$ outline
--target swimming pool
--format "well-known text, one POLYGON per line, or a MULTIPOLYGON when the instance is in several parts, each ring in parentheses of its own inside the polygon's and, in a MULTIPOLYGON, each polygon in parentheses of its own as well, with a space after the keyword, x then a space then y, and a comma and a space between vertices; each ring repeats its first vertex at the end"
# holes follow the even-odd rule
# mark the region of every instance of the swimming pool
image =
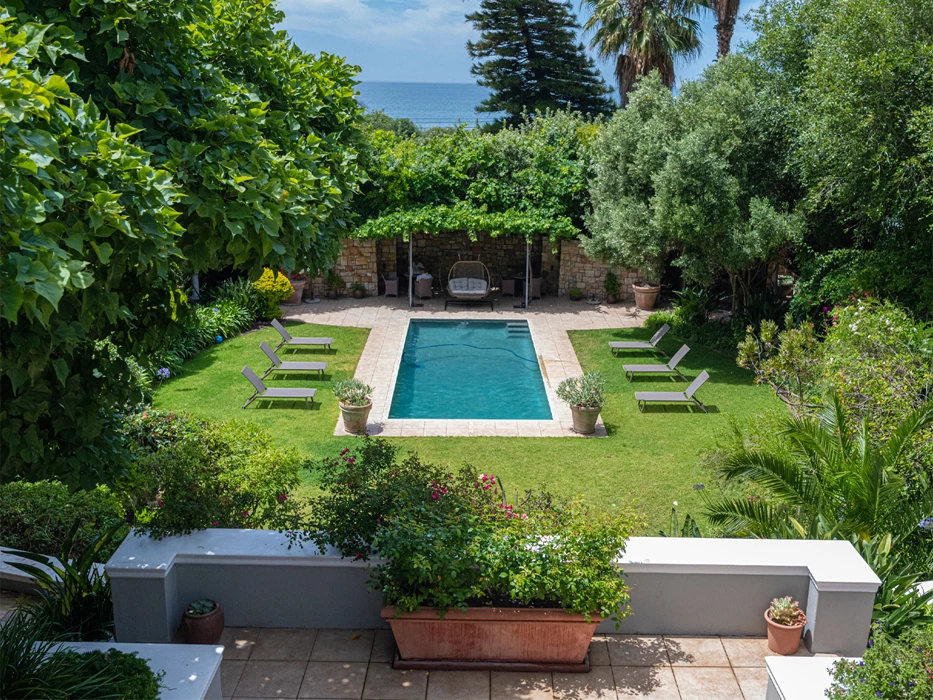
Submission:
POLYGON ((388 418, 528 420, 552 420, 552 415, 530 330, 527 321, 444 321, 413 319, 409 323, 388 418))

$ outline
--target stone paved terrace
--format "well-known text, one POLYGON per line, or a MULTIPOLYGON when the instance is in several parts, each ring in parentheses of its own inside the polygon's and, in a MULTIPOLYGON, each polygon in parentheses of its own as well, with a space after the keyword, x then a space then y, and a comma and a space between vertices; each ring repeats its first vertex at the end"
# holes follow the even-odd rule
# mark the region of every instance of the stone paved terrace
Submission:
MULTIPOLYGON (((223 635, 222 690, 227 698, 305 698, 323 700, 623 700, 627 698, 650 698, 656 700, 765 700, 767 684, 766 656, 771 654, 764 638, 598 635, 590 646, 591 672, 580 674, 461 671, 396 671, 389 664, 396 651, 390 630, 338 630, 226 628, 223 635)), ((811 655, 802 646, 799 655, 811 655)))
MULTIPOLYGON (((360 359, 355 376, 375 388, 369 428, 371 434, 389 436, 466 436, 581 437, 572 432, 570 409, 556 397, 556 387, 565 377, 579 375, 582 371, 567 333, 571 330, 609 329, 641 326, 648 314, 631 305, 591 305, 562 298, 548 297, 532 301, 528 309, 514 308, 519 299, 510 297, 496 298, 494 311, 483 305, 451 305, 445 312, 443 298, 423 300, 424 307, 409 310, 407 296, 396 298, 371 297, 360 300, 349 298, 285 307, 285 319, 328 325, 371 328, 371 332, 360 359), (528 320, 535 343, 554 419, 549 421, 435 420, 411 420, 387 419, 396 368, 399 363, 408 322, 410 318, 528 320)), ((600 420, 595 437, 606 437, 605 429, 600 420)), ((338 421, 334 434, 344 434, 342 423, 338 421)))

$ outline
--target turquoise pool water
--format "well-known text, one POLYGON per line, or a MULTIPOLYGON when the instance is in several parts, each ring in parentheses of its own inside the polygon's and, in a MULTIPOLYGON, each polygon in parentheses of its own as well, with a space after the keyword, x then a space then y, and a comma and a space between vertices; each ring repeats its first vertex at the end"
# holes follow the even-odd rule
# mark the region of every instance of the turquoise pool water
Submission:
POLYGON ((411 320, 400 364, 388 418, 535 420, 550 420, 552 416, 528 324, 524 321, 451 321, 411 320))

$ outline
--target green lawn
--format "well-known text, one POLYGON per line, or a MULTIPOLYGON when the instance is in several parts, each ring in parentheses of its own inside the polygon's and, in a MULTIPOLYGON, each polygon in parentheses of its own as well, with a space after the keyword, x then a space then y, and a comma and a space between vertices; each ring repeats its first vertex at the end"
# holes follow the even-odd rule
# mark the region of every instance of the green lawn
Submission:
MULTIPOLYGON (((608 399, 602 413, 610 437, 603 439, 555 438, 398 438, 392 439, 430 460, 458 465, 467 461, 501 476, 509 489, 545 486, 553 492, 568 495, 580 493, 599 504, 632 503, 647 517, 650 534, 668 525, 671 503, 678 500, 680 513, 699 512, 699 497, 693 485, 707 482, 710 475, 699 465, 698 454, 712 446, 727 425, 729 416, 752 416, 780 406, 770 390, 753 385, 751 374, 735 366, 734 360, 700 347, 694 347, 679 366, 690 379, 706 368, 712 377, 698 394, 710 413, 691 412, 684 406, 653 407, 641 414, 632 395, 635 390, 672 390, 685 388, 686 383, 665 378, 637 378, 629 384, 620 368, 627 362, 657 362, 650 354, 630 352, 623 358, 614 358, 606 345, 609 340, 646 339, 650 334, 642 329, 571 331, 571 339, 583 369, 600 371, 606 379, 608 399)), ((312 411, 296 407, 287 402, 255 402, 245 411, 240 408, 252 391, 239 371, 247 363, 260 375, 269 364, 259 347, 261 339, 274 346, 278 334, 270 328, 248 333, 205 351, 187 363, 183 374, 165 384, 156 394, 155 407, 191 412, 211 419, 250 418, 270 430, 283 443, 315 459, 335 454, 355 438, 332 436, 339 410, 329 387, 333 380, 352 376, 369 331, 362 329, 290 323, 293 335, 334 336, 334 351, 326 356, 319 350, 282 353, 294 359, 325 359, 330 364, 324 382, 301 376, 267 380, 271 386, 317 386, 319 399, 312 411)), ((671 355, 681 344, 669 334, 660 345, 671 355)), ((307 475, 306 487, 315 490, 315 475, 307 475)))

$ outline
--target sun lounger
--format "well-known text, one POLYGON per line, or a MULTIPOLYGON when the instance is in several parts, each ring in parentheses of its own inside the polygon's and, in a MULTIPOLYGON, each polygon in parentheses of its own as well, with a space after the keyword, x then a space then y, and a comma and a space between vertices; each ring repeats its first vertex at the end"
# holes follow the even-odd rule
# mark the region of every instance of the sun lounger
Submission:
POLYGON ((658 330, 649 341, 615 341, 609 342, 609 346, 614 354, 618 354, 618 350, 650 350, 658 352, 666 356, 666 354, 657 345, 660 340, 669 330, 670 326, 665 323, 658 330))
POLYGON ((317 337, 295 337, 291 336, 282 324, 278 320, 273 319, 270 324, 276 329, 283 339, 275 349, 277 352, 283 345, 296 346, 320 346, 325 347, 329 351, 334 338, 317 337))
POLYGON ((249 404, 257 398, 268 399, 274 398, 295 399, 304 399, 307 408, 309 399, 313 402, 313 398, 316 393, 316 389, 310 388, 268 388, 258 376, 247 366, 242 369, 242 374, 248 379, 255 389, 254 395, 244 404, 243 409, 247 408, 249 404))
POLYGON ((688 379, 675 367, 679 362, 689 351, 689 346, 683 345, 666 365, 656 364, 623 365, 623 368, 629 381, 632 381, 635 374, 660 373, 664 373, 668 374, 675 373, 686 381, 688 379))
POLYGON ((709 377, 708 372, 704 371, 689 385, 685 392, 635 392, 635 397, 638 402, 639 410, 644 411, 645 405, 650 402, 691 403, 695 403, 705 414, 707 411, 703 404, 693 396, 696 392, 705 382, 709 377))
POLYGON ((261 348, 267 356, 273 363, 262 376, 263 379, 272 372, 277 370, 285 372, 296 371, 315 371, 319 373, 321 379, 323 380, 325 370, 327 366, 326 362, 285 361, 282 361, 264 340, 261 344, 261 348))

